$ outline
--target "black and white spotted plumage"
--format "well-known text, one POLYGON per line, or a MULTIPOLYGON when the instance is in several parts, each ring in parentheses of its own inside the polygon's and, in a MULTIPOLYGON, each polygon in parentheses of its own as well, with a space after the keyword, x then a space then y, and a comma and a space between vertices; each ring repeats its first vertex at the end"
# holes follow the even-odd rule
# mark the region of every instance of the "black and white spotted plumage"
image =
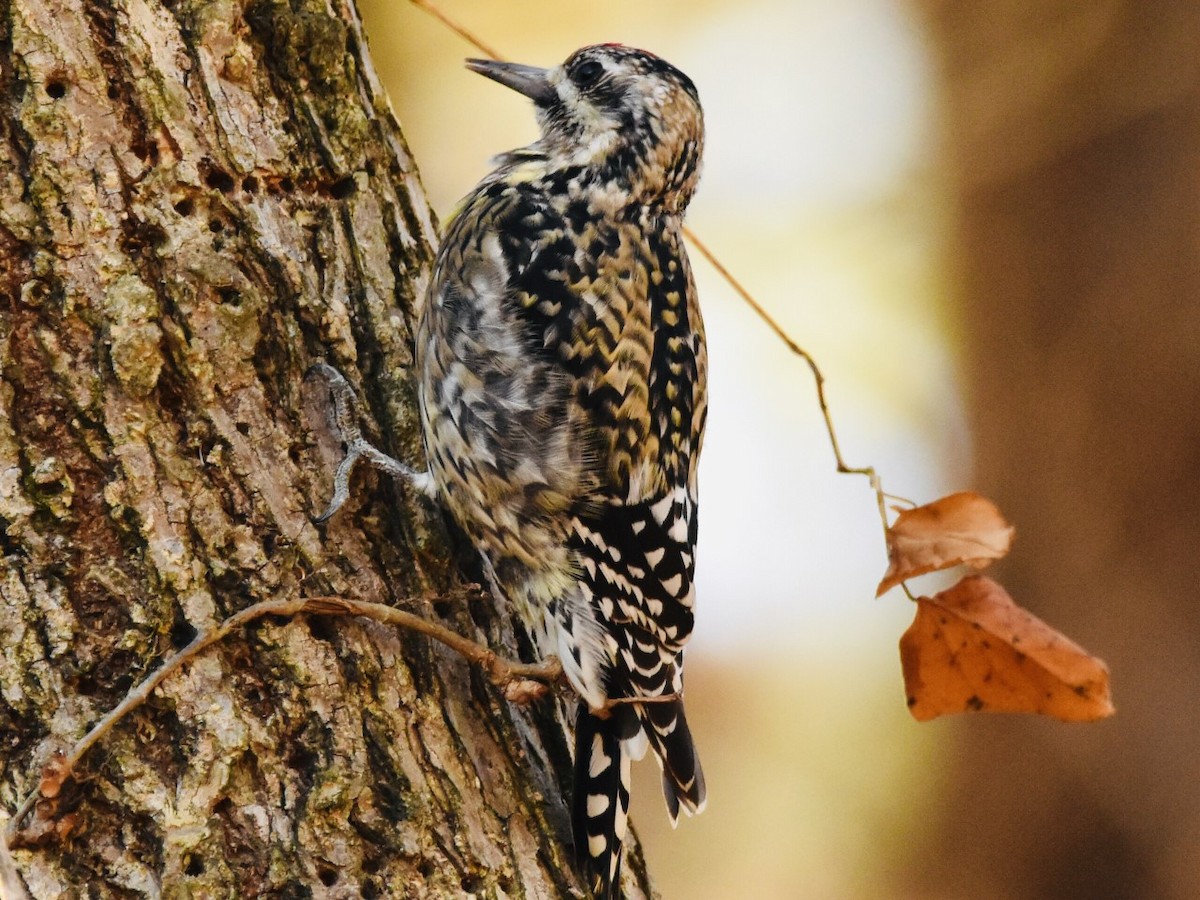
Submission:
POLYGON ((683 73, 651 54, 614 44, 585 47, 552 71, 474 60, 470 67, 533 98, 543 135, 536 143, 498 158, 498 167, 467 196, 446 231, 421 321, 416 349, 423 426, 431 474, 444 503, 481 551, 498 588, 513 605, 543 654, 557 654, 583 702, 577 718, 573 820, 577 850, 601 894, 617 892, 629 797, 629 762, 650 747, 660 762, 670 818, 703 809, 706 788, 681 702, 683 649, 693 629, 693 582, 697 519, 696 471, 706 416, 706 358, 702 322, 681 233, 682 216, 696 183, 703 139, 702 116, 694 85, 683 73))

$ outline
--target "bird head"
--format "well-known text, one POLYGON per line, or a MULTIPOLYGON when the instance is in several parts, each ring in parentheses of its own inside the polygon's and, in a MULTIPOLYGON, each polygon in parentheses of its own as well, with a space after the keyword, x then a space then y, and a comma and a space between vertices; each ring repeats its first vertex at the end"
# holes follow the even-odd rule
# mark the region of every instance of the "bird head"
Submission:
POLYGON ((513 89, 534 101, 542 137, 526 151, 544 160, 548 173, 569 173, 590 190, 606 191, 625 202, 661 206, 680 213, 692 196, 698 176, 703 142, 703 117, 695 86, 687 75, 652 53, 616 44, 598 44, 579 49, 558 67, 549 69, 485 60, 467 60, 467 67, 513 89))

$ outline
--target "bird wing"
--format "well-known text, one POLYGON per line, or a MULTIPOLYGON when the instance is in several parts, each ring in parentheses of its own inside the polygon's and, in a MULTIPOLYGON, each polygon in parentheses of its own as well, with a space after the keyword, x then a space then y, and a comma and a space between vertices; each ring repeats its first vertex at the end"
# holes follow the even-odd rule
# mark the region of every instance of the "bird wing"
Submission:
MULTIPOLYGON (((567 528, 580 499, 593 491, 595 463, 585 415, 575 399, 572 378, 555 361, 533 347, 527 318, 514 300, 513 279, 521 267, 513 248, 521 243, 513 234, 522 213, 518 193, 500 184, 496 190, 481 188, 448 226, 417 337, 417 357, 427 454, 448 506, 473 539, 497 565, 501 583, 510 581, 503 567, 532 572, 568 569, 565 546, 567 528)), ((546 586, 547 597, 566 587, 565 578, 546 586)))

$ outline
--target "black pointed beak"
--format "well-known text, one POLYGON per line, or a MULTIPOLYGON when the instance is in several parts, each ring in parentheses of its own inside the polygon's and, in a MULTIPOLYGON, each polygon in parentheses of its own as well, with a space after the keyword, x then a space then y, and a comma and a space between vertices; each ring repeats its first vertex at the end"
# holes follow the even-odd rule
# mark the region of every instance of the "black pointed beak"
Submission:
POLYGON ((557 98, 557 93, 549 80, 549 70, 519 64, 477 59, 468 59, 465 66, 472 71, 485 76, 522 94, 540 105, 547 105, 557 98))

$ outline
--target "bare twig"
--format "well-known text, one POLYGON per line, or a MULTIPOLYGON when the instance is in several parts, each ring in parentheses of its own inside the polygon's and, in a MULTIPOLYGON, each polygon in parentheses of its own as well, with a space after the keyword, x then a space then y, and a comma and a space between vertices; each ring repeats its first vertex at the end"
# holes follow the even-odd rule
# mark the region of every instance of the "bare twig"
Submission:
POLYGON ((842 455, 824 390, 825 378, 814 358, 794 341, 781 326, 726 267, 692 230, 685 227, 684 232, 689 241, 701 255, 734 290, 739 296, 789 349, 807 364, 814 378, 818 401, 839 473, 863 475, 867 477, 876 494, 878 509, 885 533, 888 526, 886 507, 886 497, 881 480, 874 467, 850 467, 842 455))
POLYGON ((493 48, 486 44, 467 29, 449 16, 436 5, 428 0, 410 0, 413 4, 436 18, 449 28, 489 57, 497 61, 504 61, 504 57, 497 53, 493 48))
POLYGON ((675 702, 682 699, 682 694, 676 693, 665 694, 650 696, 616 697, 608 698, 604 705, 605 710, 621 705, 637 705, 675 702))
MULTIPOLYGON (((394 607, 333 596, 263 601, 238 612, 208 631, 196 636, 189 644, 167 659, 152 673, 133 689, 56 763, 59 783, 71 774, 85 754, 120 721, 144 703, 163 681, 204 650, 257 619, 270 615, 293 616, 302 613, 343 616, 360 616, 422 633, 438 641, 484 669, 491 681, 502 688, 516 682, 536 681, 551 684, 560 678, 563 669, 556 658, 551 657, 540 663, 528 664, 502 658, 488 648, 466 638, 443 626, 394 607)), ((24 799, 9 821, 5 834, 4 846, 11 846, 21 829, 21 824, 41 797, 40 783, 24 799)))
POLYGON ((506 659, 497 655, 494 651, 434 622, 390 606, 334 596, 305 598, 302 611, 317 614, 348 616, 361 616, 421 633, 436 640, 484 669, 493 683, 501 687, 518 680, 531 680, 553 683, 562 675, 562 666, 553 656, 540 663, 529 664, 506 659))
MULTIPOLYGON (((880 477, 873 467, 851 467, 845 461, 841 452, 824 390, 825 378, 813 357, 796 343, 767 311, 719 260, 694 231, 685 227, 684 234, 694 247, 790 350, 803 359, 810 369, 815 381, 818 401, 839 473, 866 476, 876 495, 878 511, 886 537, 888 522, 885 494, 880 477)), ((409 0, 417 7, 432 15, 465 40, 493 59, 504 62, 505 57, 443 11, 431 0, 409 0)))

